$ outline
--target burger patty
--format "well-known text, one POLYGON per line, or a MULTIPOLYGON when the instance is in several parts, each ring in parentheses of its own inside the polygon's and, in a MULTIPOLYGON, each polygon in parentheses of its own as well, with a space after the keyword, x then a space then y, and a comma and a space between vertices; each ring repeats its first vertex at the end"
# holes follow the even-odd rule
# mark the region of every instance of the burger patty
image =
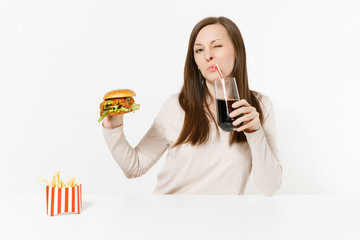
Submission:
POLYGON ((107 104, 105 108, 107 109, 111 109, 112 107, 117 105, 122 106, 127 109, 130 109, 131 107, 134 103, 135 102, 133 98, 119 98, 117 99, 108 99, 103 101, 100 105, 101 111, 100 110, 100 115, 102 115, 104 110, 104 107, 105 103, 111 100, 112 100, 112 104, 107 104))

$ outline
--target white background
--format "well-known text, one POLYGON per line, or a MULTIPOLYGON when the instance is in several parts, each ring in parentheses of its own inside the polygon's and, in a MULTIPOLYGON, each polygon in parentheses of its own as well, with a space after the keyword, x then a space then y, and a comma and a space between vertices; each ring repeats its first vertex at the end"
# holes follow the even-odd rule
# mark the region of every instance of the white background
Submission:
MULTIPOLYGON (((130 143, 135 146, 147 131, 161 106, 168 96, 180 91, 183 80, 183 70, 190 32, 197 22, 208 16, 226 16, 235 22, 241 30, 247 51, 250 88, 264 93, 272 99, 276 113, 278 141, 284 173, 280 194, 343 194, 360 193, 359 157, 358 153, 360 129, 359 125, 358 94, 359 90, 360 20, 358 1, 238 1, 158 1, 33 1, 0 1, 0 8, 0 193, 43 193, 44 184, 36 180, 39 176, 50 180, 55 171, 60 171, 63 181, 75 176, 82 184, 87 193, 151 194, 154 189, 157 175, 164 163, 165 154, 147 174, 137 179, 126 179, 109 152, 102 135, 101 126, 98 122, 98 107, 105 92, 119 88, 130 88, 137 92, 136 102, 142 105, 140 111, 125 116, 125 133, 130 143)), ((246 194, 259 194, 251 178, 246 194)))

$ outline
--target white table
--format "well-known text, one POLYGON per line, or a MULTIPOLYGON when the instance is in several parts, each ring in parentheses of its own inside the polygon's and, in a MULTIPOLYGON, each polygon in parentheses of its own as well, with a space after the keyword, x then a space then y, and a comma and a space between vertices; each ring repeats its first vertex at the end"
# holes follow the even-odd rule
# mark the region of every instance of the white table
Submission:
POLYGON ((360 239, 360 196, 276 195, 272 197, 247 195, 238 196, 154 195, 139 196, 119 195, 94 195, 83 193, 83 210, 81 214, 63 214, 52 217, 46 215, 45 195, 15 194, 0 194, 0 239, 137 239, 229 239, 324 239, 360 239))

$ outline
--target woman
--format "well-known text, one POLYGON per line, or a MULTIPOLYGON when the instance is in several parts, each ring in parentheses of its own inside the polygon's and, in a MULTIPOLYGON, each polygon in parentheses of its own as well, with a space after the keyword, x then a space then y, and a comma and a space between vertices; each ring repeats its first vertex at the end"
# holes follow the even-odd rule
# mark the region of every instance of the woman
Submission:
POLYGON ((264 195, 272 195, 281 186, 282 168, 278 158, 278 152, 275 137, 275 126, 273 108, 269 98, 259 93, 250 90, 248 85, 245 48, 240 31, 232 21, 224 17, 210 17, 202 20, 194 28, 190 37, 184 72, 184 84, 180 93, 169 97, 158 114, 148 132, 135 148, 131 147, 124 136, 123 127, 123 115, 112 117, 106 117, 103 122, 103 131, 105 139, 114 158, 128 178, 132 178, 141 176, 156 163, 166 150, 168 150, 165 166, 159 174, 157 184, 154 193, 161 194, 243 194, 252 170, 255 183, 264 195), (237 109, 231 113, 233 117, 244 114, 232 123, 236 126, 243 121, 245 123, 232 133, 224 131, 217 126, 215 119, 216 113, 214 91, 214 81, 219 78, 213 64, 218 64, 224 77, 235 77, 237 83, 241 100, 234 103, 233 107, 237 109))

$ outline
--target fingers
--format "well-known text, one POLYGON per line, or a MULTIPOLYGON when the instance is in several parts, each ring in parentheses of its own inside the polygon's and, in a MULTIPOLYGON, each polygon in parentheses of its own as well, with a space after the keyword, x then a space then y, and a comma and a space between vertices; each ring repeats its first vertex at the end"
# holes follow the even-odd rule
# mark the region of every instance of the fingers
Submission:
POLYGON ((233 121, 233 126, 237 126, 242 123, 244 124, 235 130, 239 132, 243 131, 248 132, 253 132, 258 130, 261 126, 259 115, 259 114, 256 109, 257 108, 252 107, 245 99, 242 99, 232 104, 232 108, 237 108, 228 115, 232 118, 234 118, 241 115, 242 113, 242 116, 233 121))
POLYGON ((261 124, 259 118, 255 118, 250 121, 244 123, 244 124, 235 130, 238 132, 244 131, 249 133, 257 131, 261 126, 261 124))
POLYGON ((244 99, 240 99, 242 100, 237 101, 234 103, 232 105, 233 108, 238 108, 242 106, 250 106, 250 104, 244 99))
POLYGON ((236 120, 231 123, 235 126, 236 126, 242 123, 243 121, 244 123, 252 121, 254 119, 259 118, 259 113, 255 112, 251 112, 247 114, 245 114, 241 117, 237 118, 236 120))
POLYGON ((106 116, 104 119, 102 124, 104 128, 111 129, 116 128, 122 125, 123 123, 123 114, 119 114, 121 115, 111 116, 106 116))
POLYGON ((111 129, 112 128, 111 121, 111 116, 107 116, 103 119, 102 124, 102 126, 107 129, 111 129))
POLYGON ((116 128, 122 125, 123 123, 123 114, 118 114, 120 115, 113 116, 111 119, 112 128, 116 128))
POLYGON ((229 115, 232 119, 233 118, 239 116, 241 114, 248 114, 254 111, 256 111, 256 109, 250 106, 251 107, 240 107, 232 111, 229 115))

